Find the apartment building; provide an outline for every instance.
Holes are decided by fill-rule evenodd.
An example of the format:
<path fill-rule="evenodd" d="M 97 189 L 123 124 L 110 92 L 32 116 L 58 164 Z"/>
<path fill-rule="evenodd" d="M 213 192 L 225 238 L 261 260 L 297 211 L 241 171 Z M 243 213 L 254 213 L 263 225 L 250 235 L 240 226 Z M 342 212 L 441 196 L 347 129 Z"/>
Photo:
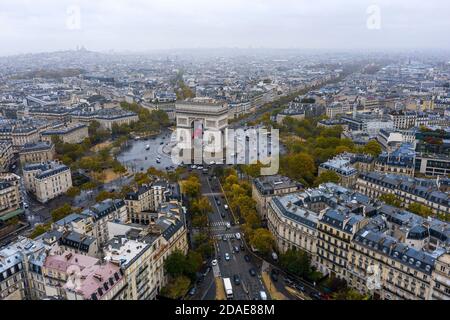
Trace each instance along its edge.
<path fill-rule="evenodd" d="M 349 188 L 353 187 L 356 182 L 358 174 L 358 170 L 352 166 L 350 158 L 343 155 L 339 155 L 334 158 L 327 161 L 321 164 L 318 169 L 318 175 L 328 171 L 333 171 L 338 175 L 340 179 L 339 183 L 344 187 Z"/>
<path fill-rule="evenodd" d="M 252 185 L 252 198 L 255 200 L 256 204 L 257 211 L 264 221 L 267 217 L 268 204 L 274 196 L 279 196 L 299 191 L 304 187 L 298 182 L 294 181 L 287 177 L 279 175 L 273 175 L 271 176 L 262 176 L 254 179 Z"/>
<path fill-rule="evenodd" d="M 8 220 L 22 213 L 21 206 L 22 199 L 20 191 L 20 177 L 12 173 L 6 174 L 0 174 L 0 218 L 3 222 Z"/>
<path fill-rule="evenodd" d="M 88 137 L 88 126 L 84 124 L 80 123 L 74 123 L 72 124 L 61 124 L 53 127 L 45 131 L 41 132 L 41 140 L 46 142 L 51 143 L 53 138 L 59 138 L 62 142 L 66 143 L 75 144 L 81 143 L 82 141 Z"/>
<path fill-rule="evenodd" d="M 45 163 L 31 164 L 26 164 L 23 166 L 24 184 L 26 190 L 34 194 L 37 200 L 42 203 L 45 203 L 58 196 L 65 193 L 72 185 L 71 171 L 69 167 L 53 160 Z"/>
<path fill-rule="evenodd" d="M 0 140 L 0 173 L 3 172 L 9 172 L 9 168 L 13 162 L 14 155 L 13 152 L 13 146 L 11 141 L 5 140 Z"/>
<path fill-rule="evenodd" d="M 120 199 L 107 199 L 88 208 L 79 213 L 82 219 L 76 221 L 78 225 L 77 232 L 89 235 L 97 239 L 98 251 L 99 253 L 102 247 L 109 239 L 108 222 L 115 221 L 124 223 L 128 221 L 127 208 L 124 200 Z"/>
<path fill-rule="evenodd" d="M 162 203 L 168 201 L 168 196 L 170 193 L 170 189 L 168 183 L 162 180 L 159 180 L 149 185 L 142 185 L 135 191 L 128 193 L 125 198 L 129 218 L 132 223 L 144 224 L 147 225 L 150 223 L 149 213 L 154 212 L 159 208 Z"/>
<path fill-rule="evenodd" d="M 39 131 L 35 126 L 29 125 L 16 125 L 12 130 L 11 134 L 11 138 L 13 146 L 13 151 L 18 152 L 22 149 L 25 144 L 38 142 L 40 139 Z"/>
<path fill-rule="evenodd" d="M 375 161 L 375 165 L 374 167 L 375 171 L 382 173 L 387 173 L 400 174 L 412 177 L 414 177 L 415 171 L 415 163 L 416 153 L 413 147 L 409 144 L 402 144 L 401 146 L 392 152 L 382 152 Z"/>
<path fill-rule="evenodd" d="M 369 221 L 365 217 L 351 213 L 347 211 L 342 212 L 336 209 L 328 209 L 321 217 L 318 224 L 317 232 L 317 267 L 320 272 L 340 279 L 347 279 L 348 275 L 348 255 L 350 248 L 351 242 L 354 236 Z"/>
<path fill-rule="evenodd" d="M 25 238 L 21 237 L 16 241 L 0 249 L 0 300 L 12 300 L 41 299 L 45 294 L 45 290 L 41 268 L 42 262 L 45 257 L 45 247 L 42 243 Z"/>
<path fill-rule="evenodd" d="M 427 179 L 411 178 L 406 176 L 390 174 L 383 174 L 376 172 L 371 172 L 367 173 L 362 173 L 358 178 L 356 188 L 358 191 L 372 198 L 378 198 L 384 194 L 392 194 L 398 197 L 405 208 L 412 203 L 419 203 L 431 209 L 434 214 L 450 214 L 450 199 L 447 193 L 440 191 L 436 180 Z"/>
<path fill-rule="evenodd" d="M 290 249 L 300 249 L 310 254 L 313 262 L 316 260 L 317 226 L 319 219 L 319 215 L 315 212 L 306 208 L 305 203 L 306 201 L 305 196 L 313 198 L 317 195 L 312 194 L 296 193 L 279 196 L 274 196 L 269 203 L 267 215 L 267 224 L 269 229 L 275 238 L 277 249 L 281 252 L 285 252 Z"/>
<path fill-rule="evenodd" d="M 100 265 L 95 265 L 80 272 L 79 275 L 75 272 L 69 279 L 64 286 L 65 294 L 65 299 L 70 300 L 124 300 L 126 289 L 128 285 L 122 269 L 115 264 L 107 262 L 107 263 Z"/>
<path fill-rule="evenodd" d="M 29 144 L 25 144 L 19 152 L 19 157 L 21 164 L 32 163 L 40 163 L 49 161 L 54 160 L 55 156 L 55 146 L 50 142 L 44 142 L 40 141 L 38 142 Z"/>
<path fill-rule="evenodd" d="M 326 109 L 326 114 L 329 119 L 333 119 L 337 117 L 339 115 L 344 115 L 351 112 L 352 110 L 351 106 L 347 103 L 335 102 L 325 107 L 327 108 Z"/>
<path fill-rule="evenodd" d="M 118 265 L 124 270 L 124 275 L 128 280 L 128 285 L 123 298 L 130 300 L 154 300 L 159 293 L 162 287 L 166 285 L 168 280 L 164 268 L 164 261 L 174 250 L 179 250 L 186 254 L 188 249 L 187 234 L 184 212 L 177 201 L 172 201 L 163 205 L 160 212 L 155 220 L 148 226 L 130 224 L 126 225 L 117 223 L 110 223 L 110 227 L 112 239 L 107 244 L 104 249 L 105 260 Z"/>

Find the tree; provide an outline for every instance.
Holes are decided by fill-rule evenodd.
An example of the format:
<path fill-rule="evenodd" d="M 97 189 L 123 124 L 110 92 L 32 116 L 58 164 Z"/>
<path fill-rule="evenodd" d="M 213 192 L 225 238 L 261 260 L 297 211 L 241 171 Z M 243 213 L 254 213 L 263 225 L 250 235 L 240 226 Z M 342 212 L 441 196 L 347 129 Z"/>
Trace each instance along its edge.
<path fill-rule="evenodd" d="M 51 210 L 51 214 L 53 222 L 59 221 L 68 215 L 72 212 L 72 210 L 71 206 L 67 203 L 66 203 L 61 207 L 52 211 Z"/>
<path fill-rule="evenodd" d="M 104 190 L 100 192 L 99 193 L 95 198 L 96 202 L 100 202 L 103 201 L 107 199 L 113 199 L 118 198 L 118 195 L 115 193 Z"/>
<path fill-rule="evenodd" d="M 303 152 L 296 154 L 289 154 L 285 156 L 281 157 L 280 165 L 281 172 L 287 176 L 294 180 L 305 182 L 307 184 L 312 184 L 316 170 L 314 160 L 311 155 Z"/>
<path fill-rule="evenodd" d="M 49 230 L 50 230 L 51 224 L 52 223 L 48 223 L 46 224 L 40 224 L 36 225 L 34 230 L 33 231 L 30 236 L 31 239 L 34 239 L 43 234 Z"/>
<path fill-rule="evenodd" d="M 433 214 L 431 209 L 421 204 L 417 203 L 413 202 L 415 203 L 411 203 L 408 207 L 408 210 L 411 212 L 419 215 L 425 217 L 431 216 Z"/>
<path fill-rule="evenodd" d="M 200 192 L 201 185 L 199 179 L 195 175 L 191 175 L 187 180 L 183 180 L 181 183 L 181 187 L 182 193 L 189 197 L 193 198 L 197 197 Z"/>
<path fill-rule="evenodd" d="M 168 285 L 161 290 L 161 294 L 169 298 L 174 299 L 179 299 L 186 295 L 186 294 L 189 289 L 191 282 L 189 278 L 185 276 L 181 275 L 174 278 L 169 281 Z"/>
<path fill-rule="evenodd" d="M 203 260 L 201 254 L 197 252 L 193 251 L 192 251 L 187 255 L 184 270 L 184 275 L 188 276 L 192 279 L 194 280 L 196 276 L 196 272 L 201 268 Z"/>
<path fill-rule="evenodd" d="M 292 273 L 301 277 L 307 277 L 311 271 L 310 258 L 307 253 L 301 250 L 294 250 L 290 249 L 284 253 L 280 255 L 280 262 L 284 269 L 291 273 Z"/>
<path fill-rule="evenodd" d="M 376 141 L 375 140 L 371 140 L 364 146 L 363 151 L 363 152 L 371 155 L 375 157 L 377 157 L 382 152 L 382 148 L 380 144 Z"/>
<path fill-rule="evenodd" d="M 70 188 L 69 188 L 66 193 L 66 195 L 70 197 L 70 198 L 74 198 L 79 195 L 81 191 L 80 188 L 74 186 Z"/>
<path fill-rule="evenodd" d="M 402 204 L 399 198 L 393 194 L 385 193 L 379 197 L 379 200 L 389 205 L 397 207 L 401 207 Z"/>
<path fill-rule="evenodd" d="M 315 180 L 314 184 L 317 186 L 322 185 L 320 184 L 331 182 L 336 183 L 336 184 L 340 182 L 341 179 L 337 173 L 333 171 L 329 170 L 322 172 Z"/>
<path fill-rule="evenodd" d="M 360 294 L 359 292 L 353 289 L 350 288 L 340 289 L 339 291 L 332 294 L 332 298 L 336 300 L 368 300 L 369 298 L 368 296 Z"/>
<path fill-rule="evenodd" d="M 151 182 L 151 181 L 147 174 L 145 173 L 136 173 L 134 177 L 135 182 L 139 185 L 148 184 Z"/>
<path fill-rule="evenodd" d="M 164 263 L 164 268 L 169 275 L 173 277 L 177 277 L 183 275 L 185 271 L 185 267 L 186 259 L 185 255 L 179 250 L 175 250 L 173 253 L 168 256 Z"/>
<path fill-rule="evenodd" d="M 250 242 L 252 246 L 253 246 L 263 254 L 269 254 L 272 249 L 275 242 L 273 236 L 269 230 L 263 228 L 259 228 L 254 231 L 250 239 Z"/>

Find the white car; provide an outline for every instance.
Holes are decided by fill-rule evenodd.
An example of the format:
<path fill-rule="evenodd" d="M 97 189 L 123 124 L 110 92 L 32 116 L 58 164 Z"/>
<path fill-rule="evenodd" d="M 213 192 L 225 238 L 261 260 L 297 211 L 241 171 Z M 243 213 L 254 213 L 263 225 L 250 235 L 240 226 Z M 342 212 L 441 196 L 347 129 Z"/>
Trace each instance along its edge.
<path fill-rule="evenodd" d="M 231 228 L 231 225 L 228 221 L 226 224 L 226 228 L 229 229 Z"/>
<path fill-rule="evenodd" d="M 23 204 L 23 208 L 27 209 L 29 206 L 28 204 L 24 202 Z"/>
<path fill-rule="evenodd" d="M 216 266 L 218 264 L 217 259 L 215 259 L 211 261 L 211 265 L 214 266 Z"/>
<path fill-rule="evenodd" d="M 228 261 L 230 260 L 230 255 L 227 253 L 225 253 L 225 260 Z"/>
<path fill-rule="evenodd" d="M 236 233 L 235 235 L 236 239 L 240 240 L 241 238 L 241 237 L 240 233 Z"/>
<path fill-rule="evenodd" d="M 210 164 L 211 165 L 215 165 L 217 163 L 215 161 L 211 161 Z"/>
<path fill-rule="evenodd" d="M 197 169 L 197 166 L 196 165 L 192 165 L 191 168 L 192 169 Z"/>
<path fill-rule="evenodd" d="M 197 169 L 202 170 L 203 168 L 203 166 L 198 166 Z"/>

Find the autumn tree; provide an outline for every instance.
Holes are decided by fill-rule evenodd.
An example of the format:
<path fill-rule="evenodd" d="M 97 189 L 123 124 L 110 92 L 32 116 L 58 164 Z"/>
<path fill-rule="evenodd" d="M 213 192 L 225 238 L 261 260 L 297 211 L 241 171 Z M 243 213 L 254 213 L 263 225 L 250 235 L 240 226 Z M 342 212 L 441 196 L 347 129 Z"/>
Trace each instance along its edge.
<path fill-rule="evenodd" d="M 259 228 L 254 231 L 250 239 L 250 244 L 263 254 L 267 254 L 270 253 L 274 245 L 275 241 L 273 236 L 269 230 L 263 228 Z"/>
<path fill-rule="evenodd" d="M 315 180 L 314 184 L 317 186 L 321 185 L 321 184 L 330 182 L 335 183 L 339 183 L 341 179 L 337 173 L 333 171 L 329 170 L 322 172 Z"/>

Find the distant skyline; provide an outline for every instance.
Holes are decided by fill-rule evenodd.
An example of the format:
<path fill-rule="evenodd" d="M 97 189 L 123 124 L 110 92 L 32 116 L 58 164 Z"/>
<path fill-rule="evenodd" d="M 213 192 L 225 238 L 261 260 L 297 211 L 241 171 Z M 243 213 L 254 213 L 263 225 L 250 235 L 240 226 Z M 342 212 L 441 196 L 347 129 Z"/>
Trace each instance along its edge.
<path fill-rule="evenodd" d="M 196 48 L 260 48 L 366 50 L 443 49 L 450 50 L 450 2 L 439 0 L 341 0 L 194 0 L 71 0 L 0 0 L 0 56 L 74 49 L 79 45 L 93 51 L 140 52 L 163 49 Z"/>

